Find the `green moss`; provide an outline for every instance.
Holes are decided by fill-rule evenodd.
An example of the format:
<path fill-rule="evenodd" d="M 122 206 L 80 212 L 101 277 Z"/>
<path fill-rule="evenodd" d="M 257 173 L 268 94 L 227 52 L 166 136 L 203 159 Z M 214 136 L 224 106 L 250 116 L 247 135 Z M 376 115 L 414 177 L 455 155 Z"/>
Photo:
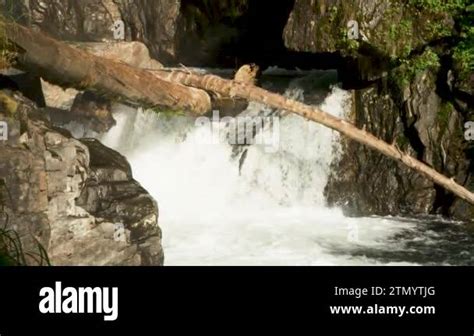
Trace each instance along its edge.
<path fill-rule="evenodd" d="M 395 61 L 394 63 L 398 65 L 402 61 L 410 58 L 414 52 L 431 43 L 435 43 L 441 39 L 448 37 L 453 41 L 457 41 L 460 26 L 463 31 L 473 27 L 472 20 L 467 20 L 465 13 L 468 8 L 468 0 L 394 0 L 384 13 L 378 27 L 371 32 L 370 43 L 389 58 Z M 471 58 L 467 57 L 467 48 L 463 48 L 457 53 L 458 59 L 462 60 L 465 69 L 469 67 Z"/>
<path fill-rule="evenodd" d="M 470 1 L 466 0 L 409 0 L 408 3 L 412 6 L 421 10 L 427 10 L 434 13 L 451 13 L 459 11 L 463 9 L 467 6 Z"/>
<path fill-rule="evenodd" d="M 456 69 L 458 74 L 461 79 L 465 78 L 474 71 L 474 6 L 471 0 L 408 0 L 408 3 L 413 9 L 426 14 L 433 14 L 435 19 L 426 21 L 426 28 L 429 34 L 429 40 L 451 36 L 454 43 L 452 47 L 452 54 Z M 456 23 L 456 29 L 451 29 L 444 19 L 435 20 L 444 16 L 449 15 Z"/>
<path fill-rule="evenodd" d="M 453 32 L 452 28 L 448 25 L 445 24 L 445 22 L 437 20 L 427 20 L 426 23 L 426 30 L 428 34 L 429 40 L 433 40 L 437 38 L 441 38 L 445 37 L 450 36 Z"/>
<path fill-rule="evenodd" d="M 455 63 L 455 66 L 460 78 L 463 79 L 468 77 L 468 75 L 474 71 L 474 27 L 471 26 L 465 29 L 462 33 L 462 40 L 454 47 L 453 52 L 453 59 Z"/>
<path fill-rule="evenodd" d="M 16 113 L 18 109 L 18 103 L 12 98 L 3 92 L 0 91 L 0 111 L 5 112 L 9 116 L 14 116 Z"/>
<path fill-rule="evenodd" d="M 388 31 L 388 36 L 391 43 L 399 43 L 401 40 L 405 43 L 410 43 L 413 35 L 413 21 L 409 19 L 405 18 L 397 23 L 392 23 Z"/>
<path fill-rule="evenodd" d="M 331 23 L 335 21 L 337 17 L 339 12 L 339 7 L 335 5 L 331 7 L 329 11 L 329 20 Z"/>
<path fill-rule="evenodd" d="M 397 27 L 395 36 L 394 41 L 399 44 L 399 43 L 403 43 L 400 49 L 399 53 L 400 57 L 405 58 L 409 56 L 412 51 L 412 45 L 414 25 L 412 20 L 408 19 L 402 19 Z"/>
<path fill-rule="evenodd" d="M 427 70 L 437 71 L 440 66 L 440 61 L 439 57 L 431 48 L 427 48 L 423 54 L 419 56 L 414 57 L 410 59 L 401 60 L 401 66 L 396 69 L 392 72 L 392 76 L 394 77 L 395 81 L 401 88 L 405 87 L 411 83 L 416 77 Z"/>
<path fill-rule="evenodd" d="M 345 27 L 340 29 L 339 34 L 339 38 L 337 42 L 336 48 L 342 51 L 343 56 L 355 56 L 360 47 L 360 42 L 357 40 L 352 39 L 348 38 L 347 30 Z"/>
<path fill-rule="evenodd" d="M 413 24 L 412 20 L 408 18 L 405 18 L 400 21 L 398 29 L 399 33 L 399 36 L 402 36 L 411 35 L 413 31 Z"/>
<path fill-rule="evenodd" d="M 397 32 L 398 28 L 396 24 L 394 23 L 392 23 L 390 27 L 388 32 L 390 40 L 395 41 L 397 37 Z"/>
<path fill-rule="evenodd" d="M 467 78 L 469 74 L 474 71 L 474 51 L 472 47 L 466 48 L 462 46 L 458 46 L 455 50 L 453 56 L 458 68 L 458 72 L 459 76 L 462 80 Z"/>
<path fill-rule="evenodd" d="M 159 107 L 152 107 L 154 108 L 150 108 L 150 110 L 159 115 L 164 117 L 168 119 L 173 117 L 180 116 L 184 116 L 188 114 L 186 112 L 181 110 L 177 111 L 172 110 L 168 109 L 164 109 Z"/>

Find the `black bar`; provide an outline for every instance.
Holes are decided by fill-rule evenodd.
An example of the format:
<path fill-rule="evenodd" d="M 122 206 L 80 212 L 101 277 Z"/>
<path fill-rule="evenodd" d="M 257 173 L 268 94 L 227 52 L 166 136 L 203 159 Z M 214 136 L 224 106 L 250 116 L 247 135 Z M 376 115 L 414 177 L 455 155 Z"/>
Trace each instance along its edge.
<path fill-rule="evenodd" d="M 238 332 L 248 334 L 256 332 L 287 331 L 292 335 L 305 335 L 374 334 L 383 335 L 387 332 L 397 331 L 404 335 L 417 334 L 436 334 L 443 330 L 450 335 L 472 335 L 474 330 L 474 299 L 473 282 L 474 268 L 429 267 L 425 268 L 379 267 L 247 268 L 54 268 L 0 268 L 0 280 L 2 291 L 0 305 L 0 336 L 39 334 L 43 335 L 96 334 L 105 335 L 109 334 L 154 335 L 167 334 L 166 329 L 174 333 L 199 334 L 216 333 L 222 335 Z M 39 311 L 40 289 L 44 287 L 54 287 L 59 280 L 64 287 L 118 287 L 118 317 L 116 321 L 105 322 L 102 314 L 43 314 Z M 433 306 L 437 311 L 433 314 L 409 315 L 401 316 L 376 314 L 344 315 L 331 314 L 329 306 L 348 305 L 375 305 L 379 307 L 390 306 Z M 388 290 L 392 287 L 409 288 L 419 287 L 434 288 L 434 293 L 424 298 L 419 295 L 363 296 L 359 299 L 352 296 L 335 296 L 335 287 L 349 289 L 379 287 Z"/>

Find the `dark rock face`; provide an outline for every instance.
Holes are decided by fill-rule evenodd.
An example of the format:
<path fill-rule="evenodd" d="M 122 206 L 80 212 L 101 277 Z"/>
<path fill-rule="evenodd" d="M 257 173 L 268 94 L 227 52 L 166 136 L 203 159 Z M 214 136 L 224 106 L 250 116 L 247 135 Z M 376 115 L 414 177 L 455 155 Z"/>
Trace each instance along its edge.
<path fill-rule="evenodd" d="M 161 244 L 161 233 L 157 223 L 158 211 L 156 203 L 138 183 L 133 180 L 129 165 L 122 156 L 94 141 L 80 141 L 73 138 L 67 132 L 54 129 L 34 105 L 20 96 L 0 91 L 1 102 L 0 119 L 8 123 L 9 136 L 7 141 L 0 142 L 0 186 L 2 205 L 8 216 L 0 224 L 18 232 L 27 251 L 34 251 L 38 242 L 46 249 L 53 265 L 160 265 L 164 262 Z"/>
<path fill-rule="evenodd" d="M 178 33 L 178 58 L 180 62 L 200 66 L 238 67 L 243 64 L 256 63 L 262 66 L 275 65 L 284 65 L 288 54 L 283 42 L 282 33 L 289 14 L 293 6 L 294 0 L 281 0 L 273 2 L 270 9 L 267 2 L 262 1 L 240 0 L 210 1 L 194 0 L 182 0 L 180 13 Z M 290 66 L 298 66 L 297 63 Z"/>
<path fill-rule="evenodd" d="M 351 141 L 344 141 L 344 153 L 340 162 L 336 163 L 326 189 L 326 194 L 329 204 L 343 207 L 350 215 L 379 214 L 425 214 L 432 211 L 436 193 L 432 183 L 404 166 L 366 147 Z M 416 157 L 417 153 L 413 148 L 405 133 L 405 129 L 396 104 L 389 95 L 378 92 L 377 85 L 372 87 L 354 92 L 354 106 L 352 120 L 359 128 L 363 128 L 389 143 L 397 143 L 401 150 L 406 151 Z"/>
<path fill-rule="evenodd" d="M 471 221 L 474 217 L 474 207 L 468 203 L 462 200 L 456 199 L 453 204 L 449 211 L 448 215 L 457 219 L 465 221 Z M 465 185 L 469 190 L 474 190 L 474 174 L 471 173 Z M 471 172 L 473 169 L 471 166 Z"/>
<path fill-rule="evenodd" d="M 375 80 L 386 74 L 390 60 L 408 55 L 412 50 L 417 50 L 442 37 L 443 33 L 429 26 L 426 22 L 436 22 L 442 24 L 448 30 L 454 28 L 454 20 L 447 14 L 420 10 L 407 5 L 407 1 L 367 0 L 355 0 L 351 1 L 337 0 L 296 0 L 284 32 L 285 45 L 291 50 L 314 53 L 332 53 L 341 54 L 347 57 L 345 63 L 351 67 L 351 76 L 363 80 Z M 357 23 L 357 39 L 348 39 L 348 26 L 351 21 Z"/>
<path fill-rule="evenodd" d="M 85 139 L 81 141 L 89 148 L 91 169 L 89 178 L 86 182 L 85 186 L 77 200 L 77 205 L 89 212 L 95 217 L 107 222 L 123 224 L 125 229 L 130 233 L 128 239 L 136 244 L 141 260 L 141 265 L 161 265 L 163 261 L 163 254 L 161 248 L 161 231 L 157 225 L 158 209 L 155 201 L 137 182 L 133 180 L 131 168 L 125 158 L 118 153 L 106 147 L 96 140 L 89 140 Z"/>
<path fill-rule="evenodd" d="M 466 80 L 459 81 L 451 78 L 453 71 L 446 60 L 449 50 L 442 41 L 454 28 L 454 19 L 448 10 L 433 10 L 405 2 L 380 0 L 356 1 L 322 0 L 317 1 L 297 0 L 284 32 L 285 45 L 290 49 L 301 52 L 341 54 L 344 58 L 344 66 L 340 68 L 340 77 L 348 88 L 354 89 L 354 111 L 351 117 L 355 123 L 390 143 L 396 143 L 400 148 L 428 164 L 440 172 L 467 186 L 473 173 L 471 159 L 463 133 L 463 123 L 468 120 L 472 107 L 472 97 L 466 88 Z M 359 215 L 374 214 L 417 214 L 440 213 L 466 219 L 461 209 L 474 208 L 454 198 L 439 187 L 395 162 L 355 143 L 344 143 L 345 151 L 340 161 L 335 164 L 326 192 L 329 204 L 341 206 L 349 213 Z M 348 24 L 351 19 L 358 22 L 358 38 L 351 40 L 348 36 Z M 440 59 L 429 47 L 436 47 L 438 55 L 446 55 Z"/>
<path fill-rule="evenodd" d="M 322 52 L 334 52 L 342 50 L 345 46 L 349 20 L 356 20 L 359 24 L 360 40 L 365 42 L 381 52 L 394 56 L 403 54 L 407 44 L 411 49 L 416 49 L 430 41 L 439 37 L 439 32 L 430 32 L 428 27 L 422 20 L 437 18 L 449 27 L 453 27 L 454 23 L 447 13 L 434 13 L 416 9 L 398 1 L 374 0 L 355 0 L 351 1 L 337 0 L 296 0 L 293 10 L 286 25 L 284 35 L 285 42 L 288 48 L 297 50 L 317 53 Z M 404 28 L 404 21 L 409 20 L 410 27 Z M 408 40 L 397 40 L 403 33 Z M 393 31 L 392 27 L 398 27 L 398 32 Z M 411 31 L 415 27 L 415 32 Z"/>
<path fill-rule="evenodd" d="M 365 89 L 355 90 L 353 122 L 360 128 L 364 127 L 369 131 L 389 143 L 396 143 L 400 149 L 421 160 L 445 175 L 453 178 L 464 186 L 472 174 L 470 170 L 470 157 L 466 153 L 467 146 L 463 134 L 463 115 L 450 104 L 443 102 L 436 92 L 436 77 L 432 71 L 425 71 L 401 92 L 394 93 L 394 88 L 381 82 Z M 392 160 L 358 144 L 349 142 L 344 144 L 345 148 L 341 161 L 335 164 L 326 192 L 329 204 L 341 206 L 351 214 L 423 214 L 437 213 L 466 219 L 459 209 L 455 210 L 453 196 L 423 177 Z M 473 208 L 462 202 L 464 208 Z"/>

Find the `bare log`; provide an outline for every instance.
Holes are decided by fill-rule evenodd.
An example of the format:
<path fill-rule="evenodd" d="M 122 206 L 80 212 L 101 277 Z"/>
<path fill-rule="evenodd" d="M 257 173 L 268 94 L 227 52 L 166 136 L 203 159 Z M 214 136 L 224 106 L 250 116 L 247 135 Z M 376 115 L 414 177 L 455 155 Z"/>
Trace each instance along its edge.
<path fill-rule="evenodd" d="M 124 63 L 102 58 L 55 40 L 42 33 L 37 32 L 12 22 L 3 22 L 3 30 L 8 40 L 18 54 L 17 63 L 22 69 L 39 75 L 51 83 L 66 87 L 73 87 L 80 90 L 86 89 L 102 94 L 131 101 L 149 107 L 164 108 L 181 111 L 185 111 L 199 115 L 205 114 L 211 110 L 211 101 L 209 96 L 205 91 L 189 87 L 157 78 L 145 70 L 133 67 Z"/>
<path fill-rule="evenodd" d="M 20 54 L 17 61 L 26 70 L 36 73 L 55 84 L 82 89 L 94 89 L 105 94 L 110 93 L 142 104 L 189 111 L 199 114 L 203 114 L 211 110 L 211 99 L 205 91 L 214 93 L 223 97 L 241 98 L 262 103 L 275 108 L 292 112 L 330 128 L 395 160 L 399 161 L 461 198 L 474 205 L 474 194 L 451 179 L 441 174 L 424 163 L 403 152 L 395 146 L 382 141 L 364 130 L 359 129 L 350 122 L 333 116 L 319 109 L 265 90 L 247 83 L 228 80 L 212 75 L 199 75 L 191 72 L 158 70 L 152 72 L 132 67 L 123 63 L 101 58 L 54 40 L 41 33 L 35 32 L 12 22 L 6 22 L 2 27 L 9 41 L 16 46 Z"/>
<path fill-rule="evenodd" d="M 333 116 L 315 107 L 290 99 L 255 86 L 240 82 L 230 80 L 226 80 L 213 75 L 201 75 L 184 71 L 174 71 L 158 70 L 153 72 L 160 78 L 168 80 L 222 95 L 233 98 L 238 97 L 265 104 L 271 107 L 295 113 L 309 120 L 316 122 L 332 129 L 395 160 L 399 161 L 464 200 L 474 205 L 474 194 L 451 179 L 441 174 L 426 164 L 401 151 L 398 147 L 387 143 L 364 130 L 358 128 L 350 122 Z"/>
<path fill-rule="evenodd" d="M 118 42 L 114 43 L 104 42 L 90 42 L 86 43 L 80 42 L 69 43 L 69 45 L 78 48 L 100 57 L 120 61 L 134 67 L 144 69 L 149 71 L 165 69 L 158 61 L 152 59 L 146 46 L 139 42 Z M 224 97 L 217 95 L 210 95 L 212 109 L 221 111 L 221 116 L 235 116 L 241 113 L 248 107 L 247 99 Z M 166 68 L 167 72 L 173 68 Z"/>

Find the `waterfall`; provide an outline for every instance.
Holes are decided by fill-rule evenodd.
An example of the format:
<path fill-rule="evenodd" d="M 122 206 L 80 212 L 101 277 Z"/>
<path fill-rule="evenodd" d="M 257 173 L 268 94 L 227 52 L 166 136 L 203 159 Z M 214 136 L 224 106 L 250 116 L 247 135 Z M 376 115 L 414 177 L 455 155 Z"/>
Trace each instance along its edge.
<path fill-rule="evenodd" d="M 404 251 L 404 241 L 392 238 L 403 232 L 415 232 L 417 221 L 403 221 L 392 218 L 349 218 L 344 216 L 341 210 L 328 208 L 325 202 L 323 192 L 328 180 L 331 164 L 340 154 L 339 136 L 336 132 L 292 114 L 272 110 L 253 102 L 242 115 L 280 115 L 277 150 L 269 151 L 265 146 L 253 145 L 237 148 L 228 141 L 229 123 L 198 124 L 193 119 L 116 106 L 117 125 L 102 139 L 104 143 L 122 152 L 132 164 L 134 176 L 157 200 L 160 208 L 160 225 L 163 230 L 163 242 L 167 265 L 342 265 L 391 264 L 381 256 L 385 251 Z M 326 93 L 320 108 L 338 117 L 344 117 L 351 108 L 350 94 L 336 86 Z M 304 101 L 311 100 L 300 77 L 292 81 L 285 92 L 287 96 Z M 214 137 L 216 129 L 220 131 L 218 141 L 202 141 Z"/>

